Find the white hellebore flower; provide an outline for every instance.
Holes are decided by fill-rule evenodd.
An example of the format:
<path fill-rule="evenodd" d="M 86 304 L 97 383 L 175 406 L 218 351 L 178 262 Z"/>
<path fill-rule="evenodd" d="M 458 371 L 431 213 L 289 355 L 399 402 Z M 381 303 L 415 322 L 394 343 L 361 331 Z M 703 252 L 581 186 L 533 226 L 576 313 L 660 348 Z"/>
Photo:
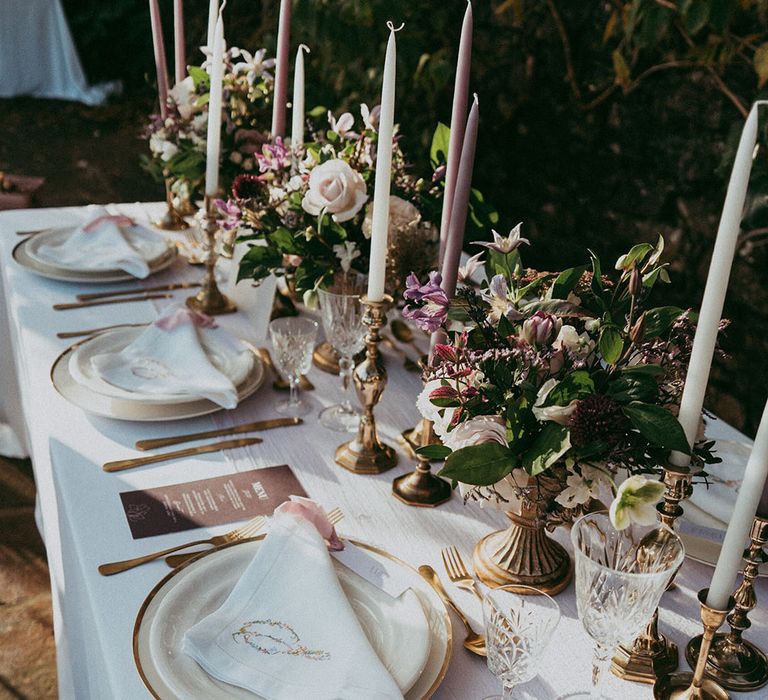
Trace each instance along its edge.
<path fill-rule="evenodd" d="M 312 215 L 319 215 L 326 212 L 333 215 L 333 219 L 337 222 L 342 223 L 351 219 L 358 213 L 368 199 L 366 184 L 361 175 L 350 166 L 347 162 L 340 159 L 332 159 L 317 166 L 311 172 L 308 183 L 309 187 L 302 201 L 302 208 Z"/>
<path fill-rule="evenodd" d="M 586 331 L 580 334 L 572 325 L 563 325 L 552 345 L 553 348 L 559 350 L 569 350 L 577 359 L 584 359 L 591 353 L 595 346 L 595 342 Z"/>
<path fill-rule="evenodd" d="M 366 103 L 361 103 L 360 109 L 365 128 L 373 131 L 377 131 L 381 109 L 380 105 L 374 106 L 370 111 Z"/>
<path fill-rule="evenodd" d="M 609 515 L 612 523 L 616 529 L 621 530 L 627 528 L 633 523 L 644 525 L 653 525 L 657 520 L 657 513 L 655 505 L 662 498 L 665 488 L 664 484 L 657 480 L 652 480 L 640 475 L 628 477 L 619 487 L 616 496 L 610 506 Z"/>
<path fill-rule="evenodd" d="M 541 422 L 548 421 L 552 421 L 562 425 L 566 425 L 578 402 L 577 400 L 573 400 L 566 406 L 543 406 L 550 392 L 557 385 L 558 380 L 551 378 L 544 383 L 539 390 L 535 404 L 532 408 L 535 418 Z"/>
<path fill-rule="evenodd" d="M 195 91 L 194 82 L 191 76 L 189 76 L 176 84 L 169 92 L 170 97 L 172 98 L 182 118 L 186 120 L 190 118 L 194 113 L 202 109 L 196 105 L 197 97 Z"/>
<path fill-rule="evenodd" d="M 348 133 L 354 125 L 354 118 L 352 114 L 348 112 L 342 114 L 337 121 L 330 110 L 329 110 L 327 114 L 330 127 L 332 131 L 342 136 Z"/>
<path fill-rule="evenodd" d="M 439 379 L 429 381 L 425 384 L 424 388 L 417 398 L 416 405 L 422 416 L 433 422 L 434 434 L 442 440 L 447 436 L 448 431 L 455 409 L 451 408 L 441 409 L 434 405 L 429 398 L 431 392 L 442 385 L 442 381 Z"/>
<path fill-rule="evenodd" d="M 602 483 L 609 483 L 606 474 L 601 470 L 588 465 L 580 465 L 580 474 L 576 473 L 573 469 L 569 467 L 569 474 L 566 480 L 567 486 L 554 500 L 565 508 L 570 508 L 587 503 L 592 498 L 599 498 L 600 487 Z"/>
<path fill-rule="evenodd" d="M 236 75 L 245 72 L 247 81 L 249 85 L 253 85 L 257 78 L 266 77 L 272 78 L 267 71 L 275 66 L 275 59 L 265 59 L 266 49 L 261 49 L 252 54 L 247 51 L 233 47 L 232 52 L 233 57 L 236 56 L 243 58 L 243 62 L 236 63 L 233 68 Z"/>
<path fill-rule="evenodd" d="M 493 242 L 475 242 L 474 244 L 488 248 L 504 254 L 509 253 L 515 250 L 524 243 L 529 244 L 529 240 L 521 237 L 521 229 L 522 223 L 520 223 L 512 229 L 507 237 L 504 237 L 494 230 L 492 230 Z"/>
<path fill-rule="evenodd" d="M 506 424 L 503 418 L 497 415 L 487 415 L 475 417 L 461 423 L 448 433 L 443 441 L 446 446 L 455 451 L 466 447 L 489 442 L 495 442 L 508 447 Z"/>
<path fill-rule="evenodd" d="M 352 261 L 361 255 L 361 252 L 354 241 L 344 241 L 343 244 L 338 244 L 334 245 L 332 250 L 339 260 L 343 272 L 347 274 L 350 270 Z"/>
<path fill-rule="evenodd" d="M 516 309 L 509 299 L 509 291 L 506 279 L 503 275 L 499 274 L 492 278 L 486 291 L 481 292 L 482 298 L 489 304 L 490 308 L 487 314 L 488 321 L 496 325 L 504 315 L 508 320 L 517 320 L 522 318 L 522 314 Z"/>
<path fill-rule="evenodd" d="M 397 196 L 391 195 L 389 199 L 389 216 L 388 237 L 390 238 L 398 231 L 406 228 L 409 226 L 418 224 L 421 219 L 421 215 L 418 209 L 411 203 Z M 366 238 L 370 238 L 372 234 L 372 212 L 373 208 L 372 206 L 367 209 L 362 226 L 362 231 Z"/>

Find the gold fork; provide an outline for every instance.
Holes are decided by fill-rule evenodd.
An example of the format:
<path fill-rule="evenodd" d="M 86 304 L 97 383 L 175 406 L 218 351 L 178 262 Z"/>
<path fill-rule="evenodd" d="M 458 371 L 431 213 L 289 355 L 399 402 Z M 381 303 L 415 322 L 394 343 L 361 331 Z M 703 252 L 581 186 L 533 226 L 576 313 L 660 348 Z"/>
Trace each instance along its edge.
<path fill-rule="evenodd" d="M 168 565 L 173 568 L 177 567 L 191 558 L 200 554 L 200 551 L 194 551 L 175 555 L 168 556 L 164 559 Z M 333 526 L 344 518 L 344 514 L 340 508 L 335 508 L 326 515 Z"/>
<path fill-rule="evenodd" d="M 256 516 L 243 525 L 229 532 L 206 539 L 197 540 L 146 555 L 126 560 L 99 565 L 98 570 L 102 575 L 107 576 L 122 572 L 143 564 L 163 557 L 173 552 L 192 546 L 204 544 L 211 544 L 216 546 L 252 537 L 260 531 L 266 522 L 266 518 L 262 516 Z"/>
<path fill-rule="evenodd" d="M 472 592 L 482 601 L 484 596 L 478 589 L 476 580 L 469 573 L 458 550 L 454 545 L 441 550 L 443 563 L 450 580 L 458 587 Z"/>

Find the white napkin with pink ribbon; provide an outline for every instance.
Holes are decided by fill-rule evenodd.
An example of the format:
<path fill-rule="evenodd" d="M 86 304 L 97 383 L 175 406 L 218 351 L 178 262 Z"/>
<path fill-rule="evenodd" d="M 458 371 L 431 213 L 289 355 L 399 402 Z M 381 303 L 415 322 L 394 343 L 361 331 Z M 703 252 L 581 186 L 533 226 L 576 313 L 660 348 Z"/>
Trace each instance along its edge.
<path fill-rule="evenodd" d="M 55 264 L 89 270 L 122 270 L 137 278 L 146 278 L 150 272 L 148 262 L 158 257 L 167 249 L 167 245 L 161 236 L 139 225 L 127 216 L 109 214 L 103 207 L 93 206 L 88 208 L 87 221 L 64 238 L 58 237 L 50 243 L 41 243 L 36 252 L 42 258 Z"/>
<path fill-rule="evenodd" d="M 402 693 L 371 647 L 338 581 L 325 539 L 337 547 L 341 544 L 326 519 L 313 516 L 306 503 L 285 503 L 275 511 L 268 536 L 223 605 L 186 632 L 182 649 L 214 678 L 249 690 L 268 700 L 296 700 L 306 698 L 314 700 L 402 700 Z"/>
<path fill-rule="evenodd" d="M 246 346 L 217 325 L 214 319 L 194 311 L 183 305 L 176 305 L 170 307 L 135 340 L 120 351 L 96 355 L 90 360 L 94 369 L 102 379 L 116 386 L 138 394 L 168 396 L 186 396 L 206 398 L 228 409 L 236 407 L 238 399 L 237 387 L 247 376 L 253 366 L 254 356 Z"/>

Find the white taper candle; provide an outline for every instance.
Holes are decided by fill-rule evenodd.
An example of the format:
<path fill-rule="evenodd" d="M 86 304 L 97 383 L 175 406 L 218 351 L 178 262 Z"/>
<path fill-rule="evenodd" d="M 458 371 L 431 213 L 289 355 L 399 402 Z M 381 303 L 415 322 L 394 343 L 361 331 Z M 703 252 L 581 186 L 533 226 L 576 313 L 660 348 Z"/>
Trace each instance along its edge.
<path fill-rule="evenodd" d="M 271 133 L 273 138 L 285 136 L 285 122 L 289 65 L 289 56 L 291 24 L 292 0 L 281 0 L 279 15 L 277 47 L 276 53 L 275 80 L 273 95 L 273 108 Z"/>
<path fill-rule="evenodd" d="M 291 142 L 292 147 L 297 148 L 303 145 L 305 109 L 305 83 L 304 52 L 310 53 L 310 49 L 302 43 L 297 50 L 294 71 L 293 100 L 292 103 L 292 119 Z"/>
<path fill-rule="evenodd" d="M 210 94 L 208 114 L 206 174 L 205 183 L 205 194 L 209 196 L 217 196 L 219 181 L 219 164 L 221 133 L 222 109 L 222 88 L 224 64 L 223 58 L 224 50 L 224 36 L 222 11 L 220 11 L 215 25 L 210 77 Z"/>
<path fill-rule="evenodd" d="M 209 52 L 212 52 L 213 48 L 215 29 L 217 19 L 219 11 L 219 0 L 209 0 L 209 10 L 206 46 Z"/>

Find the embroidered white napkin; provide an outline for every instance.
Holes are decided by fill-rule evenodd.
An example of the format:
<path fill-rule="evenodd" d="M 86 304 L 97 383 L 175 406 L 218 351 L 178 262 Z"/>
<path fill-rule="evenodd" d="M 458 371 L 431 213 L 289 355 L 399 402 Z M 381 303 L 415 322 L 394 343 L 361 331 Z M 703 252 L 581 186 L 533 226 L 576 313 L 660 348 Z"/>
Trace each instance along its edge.
<path fill-rule="evenodd" d="M 102 379 L 123 389 L 141 394 L 203 397 L 229 409 L 237 407 L 237 385 L 245 379 L 253 364 L 253 355 L 242 343 L 217 326 L 213 319 L 193 311 L 185 306 L 171 306 L 135 340 L 121 351 L 96 355 L 91 360 L 92 366 Z"/>
<path fill-rule="evenodd" d="M 210 675 L 225 682 L 244 688 L 270 700 L 297 700 L 302 697 L 317 700 L 382 700 L 402 699 L 401 692 L 371 647 L 338 581 L 325 542 L 312 524 L 290 513 L 275 512 L 268 537 L 221 608 L 202 620 L 186 633 L 182 648 Z"/>
<path fill-rule="evenodd" d="M 122 270 L 137 278 L 145 278 L 151 273 L 147 262 L 161 255 L 167 247 L 162 237 L 137 224 L 126 216 L 111 216 L 103 207 L 93 206 L 89 208 L 87 221 L 64 238 L 59 238 L 49 243 L 41 243 L 36 251 L 38 256 L 53 263 L 90 270 Z"/>

